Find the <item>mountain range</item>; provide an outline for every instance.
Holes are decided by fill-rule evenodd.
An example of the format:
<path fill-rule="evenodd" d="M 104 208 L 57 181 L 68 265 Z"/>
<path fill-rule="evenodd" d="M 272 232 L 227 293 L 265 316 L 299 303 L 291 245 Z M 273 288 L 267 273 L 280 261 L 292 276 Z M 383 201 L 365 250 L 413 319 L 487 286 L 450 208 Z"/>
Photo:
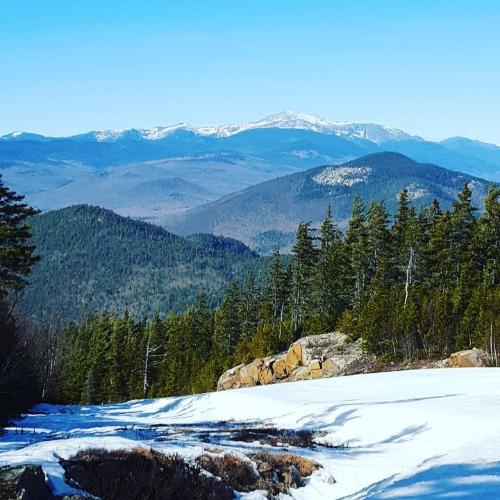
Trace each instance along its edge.
<path fill-rule="evenodd" d="M 256 122 L 221 126 L 198 128 L 183 124 L 147 129 L 133 129 L 121 131 L 95 131 L 68 137 L 57 138 L 22 132 L 15 132 L 0 137 L 0 172 L 11 187 L 27 197 L 28 202 L 45 211 L 75 204 L 89 203 L 111 209 L 121 214 L 157 223 L 174 214 L 178 214 L 265 181 L 320 165 L 340 164 L 373 153 L 388 151 L 399 152 L 417 161 L 436 165 L 491 180 L 500 180 L 500 147 L 465 138 L 453 138 L 438 142 L 432 142 L 390 127 L 368 123 L 337 122 L 306 114 L 282 112 Z"/>
<path fill-rule="evenodd" d="M 268 252 L 273 245 L 288 248 L 299 222 L 311 221 L 316 228 L 325 217 L 328 207 L 332 208 L 336 223 L 343 229 L 350 215 L 353 197 L 358 196 L 366 202 L 373 200 L 383 200 L 389 213 L 394 213 L 397 207 L 398 193 L 407 188 L 411 204 L 416 207 L 429 206 L 434 198 L 438 199 L 444 209 L 448 208 L 466 183 L 472 188 L 474 205 L 480 208 L 489 182 L 470 175 L 452 171 L 435 165 L 419 163 L 399 153 L 375 153 L 338 165 L 325 165 L 265 182 L 178 215 L 168 217 L 163 222 L 168 229 L 179 234 L 204 232 L 233 237 L 257 249 L 266 242 Z"/>

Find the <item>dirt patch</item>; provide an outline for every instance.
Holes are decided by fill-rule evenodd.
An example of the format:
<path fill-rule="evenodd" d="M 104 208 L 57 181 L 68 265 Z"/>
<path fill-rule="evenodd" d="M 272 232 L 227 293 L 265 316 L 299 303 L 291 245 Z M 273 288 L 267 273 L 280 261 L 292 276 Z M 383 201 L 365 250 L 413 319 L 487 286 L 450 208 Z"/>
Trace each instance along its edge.
<path fill-rule="evenodd" d="M 166 455 L 156 451 L 143 449 L 114 451 L 91 449 L 80 452 L 70 459 L 60 461 L 65 471 L 66 481 L 80 489 L 106 500 L 141 500 L 145 499 L 186 500 L 231 500 L 234 495 L 233 489 L 222 480 L 204 474 L 201 470 L 186 463 L 183 458 L 177 455 Z"/>
<path fill-rule="evenodd" d="M 313 432 L 308 430 L 296 430 L 272 428 L 244 428 L 235 432 L 230 438 L 232 441 L 249 442 L 253 442 L 257 441 L 263 444 L 267 444 L 275 447 L 282 446 L 294 446 L 304 448 L 311 448 L 314 446 L 313 437 Z"/>

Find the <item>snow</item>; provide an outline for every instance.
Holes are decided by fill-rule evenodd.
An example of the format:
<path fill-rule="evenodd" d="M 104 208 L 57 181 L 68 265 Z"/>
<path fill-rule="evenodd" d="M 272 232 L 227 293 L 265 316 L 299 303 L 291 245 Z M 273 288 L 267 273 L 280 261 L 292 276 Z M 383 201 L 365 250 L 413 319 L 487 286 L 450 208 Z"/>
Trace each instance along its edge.
<path fill-rule="evenodd" d="M 429 194 L 427 190 L 424 188 L 417 185 L 417 184 L 413 182 L 404 188 L 407 190 L 408 201 L 414 201 L 419 199 Z M 395 197 L 396 201 L 400 200 L 399 199 L 399 192 Z"/>
<path fill-rule="evenodd" d="M 292 491 L 291 497 L 298 499 L 371 498 L 499 498 L 500 485 L 500 368 L 470 368 L 466 369 L 434 369 L 370 374 L 282 384 L 181 397 L 134 401 L 100 406 L 75 406 L 39 405 L 29 414 L 12 425 L 0 439 L 0 464 L 40 463 L 44 468 L 50 485 L 58 495 L 72 490 L 64 482 L 58 457 L 67 458 L 79 450 L 91 447 L 115 449 L 143 446 L 193 457 L 201 453 L 207 445 L 194 433 L 179 432 L 179 427 L 195 429 L 224 428 L 251 422 L 285 428 L 324 431 L 323 442 L 346 446 L 336 449 L 319 446 L 314 449 L 291 448 L 292 452 L 318 460 L 324 467 L 312 475 L 306 486 Z M 239 443 L 228 440 L 217 443 L 217 447 L 237 453 L 256 450 L 255 443 Z M 259 493 L 244 497 L 258 499 Z M 167 438 L 158 439 L 159 433 Z"/>
<path fill-rule="evenodd" d="M 336 121 L 327 120 L 316 115 L 303 113 L 297 113 L 289 111 L 284 111 L 276 114 L 270 115 L 259 121 L 215 127 L 207 127 L 198 129 L 198 132 L 205 135 L 214 135 L 218 137 L 228 137 L 248 130 L 268 128 L 297 129 L 344 137 L 368 139 L 376 143 L 392 140 L 410 139 L 412 137 L 400 130 L 377 124 Z"/>
<path fill-rule="evenodd" d="M 373 170 L 369 167 L 328 167 L 312 178 L 318 184 L 333 186 L 340 185 L 351 187 L 356 184 L 361 183 L 366 183 L 369 175 Z"/>
<path fill-rule="evenodd" d="M 400 130 L 382 125 L 370 123 L 358 123 L 343 121 L 336 121 L 328 120 L 312 114 L 284 111 L 266 117 L 258 121 L 207 127 L 196 127 L 183 123 L 167 126 L 160 126 L 149 129 L 107 130 L 94 131 L 72 137 L 93 139 L 99 142 L 111 142 L 130 134 L 146 140 L 159 140 L 180 129 L 190 131 L 198 135 L 220 137 L 218 138 L 229 137 L 249 130 L 271 128 L 306 130 L 329 135 L 333 135 L 350 139 L 364 139 L 379 144 L 389 141 L 411 140 L 423 140 L 416 136 L 412 136 Z M 5 139 L 18 137 L 13 134 L 23 134 L 21 131 L 1 137 Z"/>

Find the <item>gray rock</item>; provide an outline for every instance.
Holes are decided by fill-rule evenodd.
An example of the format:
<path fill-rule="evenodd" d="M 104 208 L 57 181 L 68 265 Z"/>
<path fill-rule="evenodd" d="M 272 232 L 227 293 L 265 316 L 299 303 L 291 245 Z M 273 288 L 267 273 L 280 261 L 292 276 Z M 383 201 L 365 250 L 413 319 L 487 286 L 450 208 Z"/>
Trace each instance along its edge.
<path fill-rule="evenodd" d="M 239 365 L 225 372 L 219 379 L 217 389 L 221 390 L 280 382 L 286 382 L 336 376 L 367 371 L 367 366 L 375 357 L 365 353 L 360 340 L 353 342 L 347 335 L 337 332 L 329 333 L 304 337 L 293 343 L 286 352 L 265 358 L 259 358 L 246 365 Z"/>
<path fill-rule="evenodd" d="M 32 465 L 31 464 L 13 467 L 4 467 L 0 468 L 0 498 L 4 498 L 10 500 L 52 500 L 55 498 L 50 491 L 46 484 L 43 469 L 38 465 Z"/>

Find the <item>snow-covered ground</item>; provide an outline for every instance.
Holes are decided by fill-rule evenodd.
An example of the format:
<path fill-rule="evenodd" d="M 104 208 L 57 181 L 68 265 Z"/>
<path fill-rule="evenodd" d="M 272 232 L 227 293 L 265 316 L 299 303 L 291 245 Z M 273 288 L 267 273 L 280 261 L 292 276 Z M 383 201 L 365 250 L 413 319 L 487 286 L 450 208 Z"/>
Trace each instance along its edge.
<path fill-rule="evenodd" d="M 422 370 L 369 374 L 267 386 L 190 396 L 95 406 L 72 407 L 41 405 L 10 427 L 0 440 L 0 464 L 39 463 L 44 467 L 49 483 L 56 493 L 68 492 L 57 457 L 67 458 L 78 450 L 90 447 L 127 448 L 142 446 L 177 452 L 191 458 L 200 454 L 207 445 L 196 433 L 178 433 L 179 428 L 202 429 L 222 429 L 247 422 L 293 429 L 307 429 L 326 432 L 325 442 L 348 446 L 336 449 L 319 446 L 313 449 L 296 448 L 291 451 L 318 460 L 324 467 L 312 475 L 305 487 L 291 491 L 291 496 L 298 499 L 369 498 L 500 498 L 500 369 L 491 368 Z M 239 453 L 254 449 L 257 445 L 226 440 L 222 448 Z"/>

